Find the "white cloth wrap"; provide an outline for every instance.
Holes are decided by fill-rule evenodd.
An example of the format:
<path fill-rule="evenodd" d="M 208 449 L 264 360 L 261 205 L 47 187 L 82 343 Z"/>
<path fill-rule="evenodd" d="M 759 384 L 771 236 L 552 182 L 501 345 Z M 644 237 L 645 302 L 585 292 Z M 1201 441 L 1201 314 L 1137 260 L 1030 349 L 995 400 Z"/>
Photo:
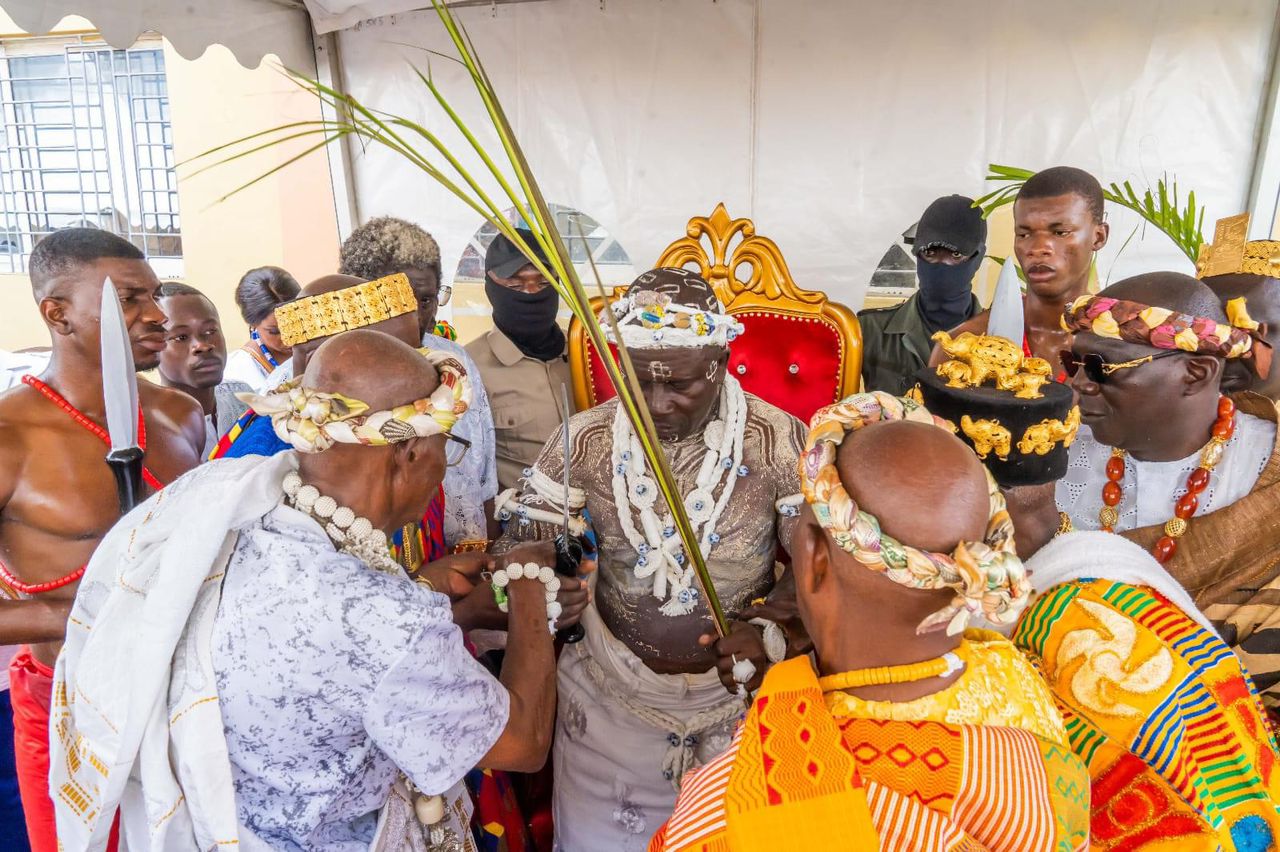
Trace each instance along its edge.
<path fill-rule="evenodd" d="M 1057 536 L 1037 552 L 1026 564 L 1033 589 L 1032 601 L 1058 584 L 1085 579 L 1097 579 L 1152 588 L 1212 634 L 1217 635 L 1217 631 L 1199 610 L 1188 593 L 1144 548 L 1119 535 L 1097 531 L 1078 531 Z"/>
<path fill-rule="evenodd" d="M 107 534 L 90 559 L 71 614 L 66 641 L 56 666 L 50 744 L 50 786 L 55 804 L 60 845 L 65 852 L 105 849 L 116 808 L 121 807 L 122 848 L 131 850 L 210 849 L 236 844 L 241 851 L 269 848 L 238 825 L 231 770 L 216 691 L 210 640 L 221 591 L 220 578 L 241 527 L 271 510 L 282 498 L 282 477 L 297 464 L 293 452 L 266 458 L 256 456 L 212 462 L 183 477 L 130 512 Z M 82 812 L 70 807 L 61 790 L 78 790 L 91 801 Z"/>
<path fill-rule="evenodd" d="M 666 320 L 673 321 L 676 313 L 688 315 L 703 314 L 716 324 L 710 334 L 700 336 L 692 327 L 680 328 L 670 324 L 656 329 L 644 326 L 640 319 L 643 308 L 635 306 L 630 296 L 623 296 L 599 312 L 598 317 L 607 339 L 614 344 L 618 343 L 612 323 L 603 311 L 612 309 L 623 343 L 628 349 L 647 350 L 666 348 L 692 348 L 711 347 L 724 348 L 745 330 L 743 324 L 732 316 L 719 311 L 708 311 L 674 303 L 666 306 Z"/>
<path fill-rule="evenodd" d="M 651 836 L 670 815 L 675 805 L 677 783 L 683 772 L 707 762 L 728 747 L 738 720 L 745 712 L 744 702 L 724 688 L 715 669 L 699 674 L 659 674 L 652 671 L 604 625 L 593 603 L 583 612 L 584 641 L 565 647 L 558 664 L 559 711 L 554 750 L 556 784 L 553 793 L 556 848 L 562 852 L 644 852 Z M 671 780 L 663 776 L 664 768 L 673 771 Z M 697 737 L 686 746 L 685 736 Z"/>

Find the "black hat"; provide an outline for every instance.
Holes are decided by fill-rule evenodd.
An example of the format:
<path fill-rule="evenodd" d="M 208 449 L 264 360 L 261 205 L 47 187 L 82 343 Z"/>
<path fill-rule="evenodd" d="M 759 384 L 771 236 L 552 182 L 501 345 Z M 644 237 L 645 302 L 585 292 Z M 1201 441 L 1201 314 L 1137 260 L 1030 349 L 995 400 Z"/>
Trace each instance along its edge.
<path fill-rule="evenodd" d="M 530 259 L 509 239 L 500 232 L 488 246 L 485 257 L 485 272 L 499 278 L 511 278 L 523 267 L 534 262 Z M 549 269 L 550 265 L 544 252 L 531 231 L 519 227 L 516 232 L 531 249 L 538 260 Z"/>
<path fill-rule="evenodd" d="M 912 250 L 915 255 L 928 248 L 941 246 L 969 257 L 984 249 L 987 235 L 987 224 L 980 209 L 973 206 L 973 199 L 954 194 L 937 199 L 925 210 L 915 228 Z"/>
<path fill-rule="evenodd" d="M 999 484 L 1006 487 L 1043 484 L 1060 479 L 1066 473 L 1069 446 L 1074 441 L 1079 422 L 1079 415 L 1070 387 L 1050 380 L 1038 388 L 1038 398 L 1020 398 L 1011 390 L 1003 390 L 992 385 L 955 387 L 948 384 L 948 377 L 938 374 L 944 367 L 926 368 L 916 374 L 920 399 L 930 413 L 947 421 L 960 439 L 974 448 Z"/>

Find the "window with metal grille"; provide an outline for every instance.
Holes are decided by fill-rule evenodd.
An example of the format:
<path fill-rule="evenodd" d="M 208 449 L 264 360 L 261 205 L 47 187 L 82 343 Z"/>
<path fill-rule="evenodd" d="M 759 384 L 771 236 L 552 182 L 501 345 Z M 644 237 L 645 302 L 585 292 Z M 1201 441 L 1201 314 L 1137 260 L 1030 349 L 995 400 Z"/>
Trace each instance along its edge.
<path fill-rule="evenodd" d="M 33 245 L 50 232 L 69 227 L 97 227 L 117 233 L 143 250 L 161 277 L 182 275 L 182 243 L 163 50 L 158 38 L 123 51 L 85 38 L 68 39 L 22 39 L 0 42 L 0 272 L 24 272 Z"/>

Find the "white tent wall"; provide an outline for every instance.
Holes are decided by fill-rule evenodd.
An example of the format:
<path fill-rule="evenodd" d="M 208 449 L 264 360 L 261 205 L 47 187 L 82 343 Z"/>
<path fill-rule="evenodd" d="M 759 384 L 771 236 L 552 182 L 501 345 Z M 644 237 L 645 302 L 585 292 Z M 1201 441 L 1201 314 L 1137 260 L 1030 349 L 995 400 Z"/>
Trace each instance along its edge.
<path fill-rule="evenodd" d="M 1205 224 L 1245 209 L 1270 65 L 1277 4 L 1255 0 L 1210 0 L 1203 2 L 1084 0 L 1053 8 L 1035 0 L 848 2 L 808 0 L 553 0 L 458 11 L 486 64 L 549 200 L 582 209 L 617 237 L 640 269 L 653 261 L 691 215 L 708 213 L 717 200 L 779 242 L 799 282 L 857 306 L 880 256 L 935 196 L 952 192 L 979 195 L 988 162 L 1037 168 L 1058 164 L 1080 165 L 1106 182 L 1130 179 L 1139 188 L 1167 173 L 1209 210 Z M 339 35 L 346 90 L 370 105 L 411 116 L 433 130 L 449 124 L 407 63 L 426 64 L 427 55 L 403 45 L 452 50 L 434 12 L 385 16 Z M 448 277 L 480 218 L 392 153 L 375 148 L 354 154 L 354 179 L 359 216 L 400 215 L 428 225 L 441 243 Z M 1098 265 L 1104 279 L 1160 268 L 1192 271 L 1188 260 L 1160 234 L 1139 234 L 1120 252 L 1139 220 L 1127 211 L 1109 208 L 1113 236 Z M 437 82 L 472 126 L 485 126 L 480 105 L 458 65 L 435 57 L 430 63 Z"/>

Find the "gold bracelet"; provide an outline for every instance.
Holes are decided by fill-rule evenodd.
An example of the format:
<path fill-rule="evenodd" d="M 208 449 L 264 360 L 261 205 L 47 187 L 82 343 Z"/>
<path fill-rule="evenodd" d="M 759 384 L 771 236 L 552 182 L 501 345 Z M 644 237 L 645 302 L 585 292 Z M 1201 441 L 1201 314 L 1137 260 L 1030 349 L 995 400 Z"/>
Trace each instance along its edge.
<path fill-rule="evenodd" d="M 416 576 L 414 579 L 416 583 L 424 586 L 434 593 L 438 593 L 438 591 L 432 582 L 424 576 Z"/>

